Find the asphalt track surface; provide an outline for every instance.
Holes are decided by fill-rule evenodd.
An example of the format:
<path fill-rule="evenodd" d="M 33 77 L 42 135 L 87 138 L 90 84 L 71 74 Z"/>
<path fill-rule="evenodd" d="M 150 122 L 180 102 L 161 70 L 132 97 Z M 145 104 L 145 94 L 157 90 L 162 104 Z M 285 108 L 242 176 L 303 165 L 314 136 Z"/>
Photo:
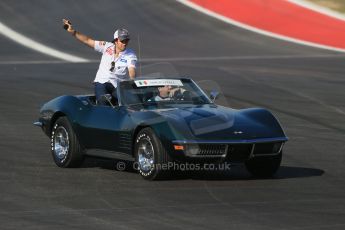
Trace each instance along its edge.
<path fill-rule="evenodd" d="M 61 61 L 23 47 L 4 37 L 0 37 L 0 126 L 0 229 L 244 229 L 345 229 L 345 169 L 345 148 L 343 143 L 345 135 L 345 63 L 345 54 L 306 47 L 258 35 L 223 23 L 203 15 L 173 1 L 53 1 L 18 1 L 0 1 L 0 20 L 10 27 L 35 40 L 57 49 L 95 61 L 90 63 L 74 64 Z M 234 167 L 227 171 L 189 174 L 167 181 L 145 182 L 134 170 L 116 171 L 116 161 L 88 159 L 80 169 L 62 169 L 55 166 L 49 151 L 49 139 L 32 123 L 37 117 L 40 106 L 48 100 L 63 94 L 81 94 L 93 92 L 91 82 L 94 78 L 97 67 L 98 54 L 78 43 L 62 30 L 61 21 L 62 17 L 69 17 L 79 30 L 96 38 L 111 40 L 113 30 L 117 27 L 126 27 L 133 33 L 130 46 L 138 52 L 140 45 L 140 57 L 144 66 L 159 61 L 170 61 L 181 74 L 190 76 L 196 80 L 213 80 L 219 84 L 228 104 L 234 108 L 265 107 L 278 116 L 290 139 L 285 148 L 282 166 L 273 179 L 253 179 L 242 167 Z"/>

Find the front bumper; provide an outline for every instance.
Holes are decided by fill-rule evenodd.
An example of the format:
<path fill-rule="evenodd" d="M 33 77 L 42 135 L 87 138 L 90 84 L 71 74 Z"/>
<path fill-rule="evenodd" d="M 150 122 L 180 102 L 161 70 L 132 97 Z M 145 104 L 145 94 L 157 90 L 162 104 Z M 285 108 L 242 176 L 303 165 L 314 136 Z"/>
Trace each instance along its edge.
<path fill-rule="evenodd" d="M 39 121 L 37 121 L 32 124 L 34 125 L 42 128 L 43 127 L 43 123 Z"/>
<path fill-rule="evenodd" d="M 284 143 L 289 139 L 286 137 L 281 137 L 277 138 L 265 138 L 246 140 L 176 140 L 172 141 L 173 147 L 173 151 L 172 155 L 175 159 L 184 160 L 196 160 L 201 161 L 208 160 L 226 160 L 232 162 L 243 162 L 249 159 L 254 157 L 271 156 L 278 155 L 282 150 Z"/>

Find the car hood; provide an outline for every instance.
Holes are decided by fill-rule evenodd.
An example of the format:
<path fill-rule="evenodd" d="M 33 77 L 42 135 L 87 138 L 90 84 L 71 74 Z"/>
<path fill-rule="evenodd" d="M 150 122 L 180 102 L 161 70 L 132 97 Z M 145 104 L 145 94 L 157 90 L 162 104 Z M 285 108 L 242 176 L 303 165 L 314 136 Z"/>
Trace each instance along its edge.
<path fill-rule="evenodd" d="M 285 137 L 285 135 L 280 125 L 274 116 L 269 111 L 262 109 L 253 109 L 237 110 L 211 104 L 191 107 L 167 108 L 154 110 L 155 113 L 163 118 L 177 133 L 185 139 L 200 140 L 237 140 L 248 139 L 248 140 L 260 138 Z"/>

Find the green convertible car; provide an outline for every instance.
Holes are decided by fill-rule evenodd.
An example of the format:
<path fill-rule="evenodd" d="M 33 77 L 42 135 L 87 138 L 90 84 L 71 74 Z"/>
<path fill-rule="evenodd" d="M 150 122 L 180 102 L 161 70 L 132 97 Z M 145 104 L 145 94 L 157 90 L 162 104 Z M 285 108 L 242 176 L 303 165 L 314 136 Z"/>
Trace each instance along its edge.
<path fill-rule="evenodd" d="M 76 167 L 81 164 L 85 155 L 90 155 L 102 157 L 125 159 L 136 162 L 139 173 L 146 179 L 152 180 L 166 177 L 173 173 L 169 168 L 160 166 L 171 163 L 202 162 L 217 162 L 244 163 L 249 172 L 258 177 L 265 177 L 273 175 L 278 169 L 281 162 L 283 145 L 288 140 L 279 122 L 268 110 L 260 108 L 253 108 L 237 110 L 218 105 L 214 102 L 217 97 L 217 92 L 211 92 L 210 96 L 206 95 L 194 81 L 188 78 L 138 78 L 119 82 L 117 89 L 117 98 L 112 98 L 108 95 L 104 95 L 103 99 L 106 103 L 101 105 L 97 102 L 94 95 L 70 96 L 60 96 L 44 104 L 41 109 L 39 120 L 33 124 L 41 127 L 44 133 L 51 138 L 51 150 L 54 161 L 60 167 Z M 166 89 L 165 96 L 159 94 Z"/>

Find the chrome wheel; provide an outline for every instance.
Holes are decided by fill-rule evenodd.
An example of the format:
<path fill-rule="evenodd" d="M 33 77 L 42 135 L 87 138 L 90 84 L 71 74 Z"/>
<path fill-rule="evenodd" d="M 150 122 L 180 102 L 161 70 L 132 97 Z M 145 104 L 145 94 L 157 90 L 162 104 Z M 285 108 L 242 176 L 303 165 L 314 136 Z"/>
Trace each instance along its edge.
<path fill-rule="evenodd" d="M 69 139 L 67 130 L 62 126 L 60 126 L 55 130 L 54 141 L 54 146 L 53 150 L 57 160 L 58 158 L 60 162 L 64 162 L 66 159 L 68 154 L 69 148 Z"/>
<path fill-rule="evenodd" d="M 138 151 L 138 162 L 140 170 L 144 173 L 148 173 L 153 170 L 154 166 L 154 150 L 153 146 L 151 142 L 148 138 L 144 138 L 140 140 Z"/>
<path fill-rule="evenodd" d="M 147 180 L 155 180 L 167 178 L 170 176 L 171 170 L 166 167 L 172 161 L 160 139 L 157 136 L 154 131 L 151 127 L 147 127 L 140 130 L 136 136 L 134 148 L 135 149 L 134 153 L 136 162 L 136 168 L 142 177 Z"/>

